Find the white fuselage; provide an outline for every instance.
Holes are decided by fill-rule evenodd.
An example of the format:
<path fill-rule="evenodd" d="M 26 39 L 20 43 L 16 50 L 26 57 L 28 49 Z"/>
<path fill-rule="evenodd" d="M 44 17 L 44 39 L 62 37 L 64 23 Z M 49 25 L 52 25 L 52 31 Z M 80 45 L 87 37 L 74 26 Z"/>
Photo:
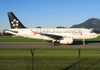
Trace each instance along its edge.
<path fill-rule="evenodd" d="M 55 43 L 66 44 L 72 44 L 73 43 L 73 39 L 83 39 L 83 45 L 84 43 L 84 39 L 90 39 L 98 37 L 98 35 L 91 30 L 90 29 L 82 28 L 26 28 L 19 20 L 13 13 L 14 12 L 8 12 L 8 16 L 10 23 L 11 29 L 8 29 L 4 32 L 6 33 L 10 33 L 16 35 L 14 36 L 19 36 L 31 38 L 40 39 L 52 40 L 52 45 L 55 45 Z"/>
<path fill-rule="evenodd" d="M 44 35 L 41 35 L 41 33 L 46 34 L 55 35 L 65 37 L 71 37 L 73 39 L 90 39 L 98 37 L 98 35 L 91 30 L 90 29 L 82 28 L 23 28 L 19 29 L 15 28 L 16 29 L 9 29 L 5 32 L 13 34 L 17 36 L 21 36 L 31 38 L 40 39 L 53 40 L 52 38 Z"/>

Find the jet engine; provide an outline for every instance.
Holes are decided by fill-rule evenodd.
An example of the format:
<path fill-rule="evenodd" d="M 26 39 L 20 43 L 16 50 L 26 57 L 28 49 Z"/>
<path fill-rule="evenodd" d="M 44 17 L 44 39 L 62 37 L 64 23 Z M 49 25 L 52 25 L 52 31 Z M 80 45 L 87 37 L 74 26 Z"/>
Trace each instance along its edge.
<path fill-rule="evenodd" d="M 69 37 L 64 37 L 66 38 L 61 38 L 59 42 L 62 44 L 72 44 L 73 42 L 73 38 Z"/>

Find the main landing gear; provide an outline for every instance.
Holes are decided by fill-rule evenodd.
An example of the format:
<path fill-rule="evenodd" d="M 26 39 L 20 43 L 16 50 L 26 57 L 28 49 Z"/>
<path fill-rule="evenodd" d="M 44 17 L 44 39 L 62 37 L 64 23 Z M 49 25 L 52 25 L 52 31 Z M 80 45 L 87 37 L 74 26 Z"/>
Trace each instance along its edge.
<path fill-rule="evenodd" d="M 59 44 L 59 40 L 53 40 L 51 44 L 52 46 L 57 45 Z"/>

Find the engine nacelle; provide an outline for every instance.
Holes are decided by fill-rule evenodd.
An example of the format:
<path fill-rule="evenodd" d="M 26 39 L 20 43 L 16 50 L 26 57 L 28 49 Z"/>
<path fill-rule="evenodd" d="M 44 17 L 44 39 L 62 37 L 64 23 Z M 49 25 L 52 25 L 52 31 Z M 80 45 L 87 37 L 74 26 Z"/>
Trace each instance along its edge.
<path fill-rule="evenodd" d="M 65 37 L 67 38 L 61 38 L 60 41 L 61 44 L 72 44 L 73 42 L 73 38 L 69 37 Z"/>

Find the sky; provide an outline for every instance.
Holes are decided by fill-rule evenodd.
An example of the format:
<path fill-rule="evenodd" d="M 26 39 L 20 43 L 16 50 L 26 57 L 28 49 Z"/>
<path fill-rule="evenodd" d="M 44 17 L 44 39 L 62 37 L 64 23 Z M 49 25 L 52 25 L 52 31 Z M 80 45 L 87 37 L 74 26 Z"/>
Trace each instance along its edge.
<path fill-rule="evenodd" d="M 0 30 L 5 29 L 9 29 L 10 27 L 8 18 L 7 13 L 8 12 L 13 12 L 23 24 L 27 27 L 33 27 L 31 28 L 39 26 L 49 28 L 47 27 L 52 28 L 59 26 L 70 27 L 75 24 L 79 24 L 85 21 L 90 18 L 100 18 L 100 0 L 0 0 L 0 25 L 1 23 L 0 28 Z"/>

